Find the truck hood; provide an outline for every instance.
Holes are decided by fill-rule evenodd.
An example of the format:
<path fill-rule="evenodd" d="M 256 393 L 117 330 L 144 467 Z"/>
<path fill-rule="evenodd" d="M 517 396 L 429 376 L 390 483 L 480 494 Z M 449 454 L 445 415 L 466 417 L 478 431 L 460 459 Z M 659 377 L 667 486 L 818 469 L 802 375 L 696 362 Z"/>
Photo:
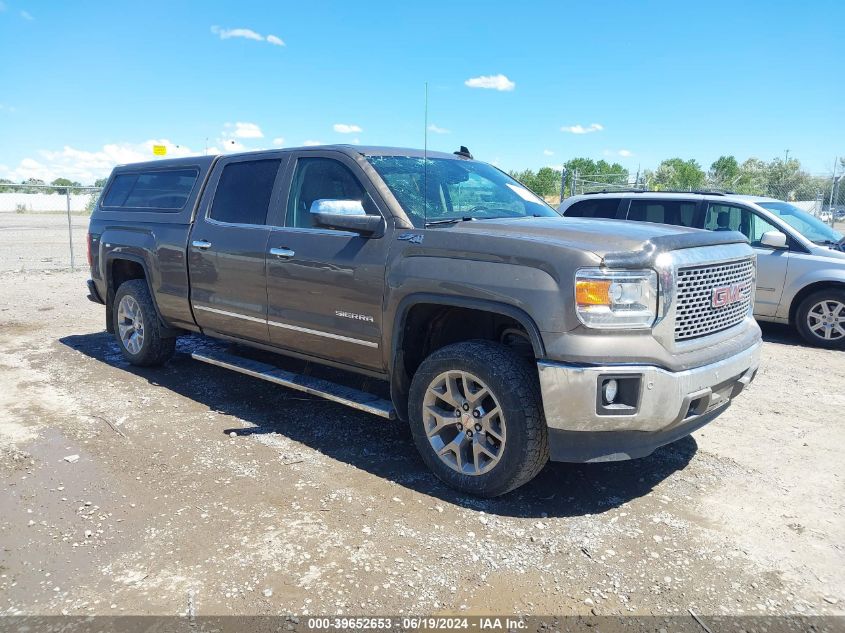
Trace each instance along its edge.
<path fill-rule="evenodd" d="M 607 265 L 631 266 L 652 259 L 657 252 L 723 244 L 748 242 L 743 234 L 734 231 L 716 232 L 661 224 L 602 219 L 560 218 L 538 218 L 507 218 L 491 220 L 465 221 L 454 226 L 453 230 L 468 233 L 494 235 L 501 237 L 511 236 L 517 239 L 537 241 L 593 252 L 604 260 Z"/>

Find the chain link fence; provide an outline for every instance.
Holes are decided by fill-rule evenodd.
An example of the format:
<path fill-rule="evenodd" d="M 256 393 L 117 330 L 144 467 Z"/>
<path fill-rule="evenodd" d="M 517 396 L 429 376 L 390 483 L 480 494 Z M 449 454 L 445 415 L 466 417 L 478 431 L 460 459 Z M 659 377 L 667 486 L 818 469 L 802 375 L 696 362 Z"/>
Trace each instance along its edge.
<path fill-rule="evenodd" d="M 3 183 L 0 187 L 0 272 L 40 270 L 76 270 L 87 266 L 87 250 L 86 237 L 89 218 L 102 189 L 98 187 L 73 186 L 69 187 L 49 185 Z"/>

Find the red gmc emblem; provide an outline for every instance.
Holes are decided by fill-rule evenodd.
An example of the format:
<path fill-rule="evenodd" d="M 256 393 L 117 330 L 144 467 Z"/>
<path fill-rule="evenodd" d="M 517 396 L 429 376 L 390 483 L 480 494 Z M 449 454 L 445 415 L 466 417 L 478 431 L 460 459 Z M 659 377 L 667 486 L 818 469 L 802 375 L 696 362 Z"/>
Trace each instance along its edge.
<path fill-rule="evenodd" d="M 745 281 L 725 286 L 720 286 L 712 288 L 711 301 L 711 308 L 720 308 L 742 301 L 747 298 L 750 288 L 750 283 Z"/>

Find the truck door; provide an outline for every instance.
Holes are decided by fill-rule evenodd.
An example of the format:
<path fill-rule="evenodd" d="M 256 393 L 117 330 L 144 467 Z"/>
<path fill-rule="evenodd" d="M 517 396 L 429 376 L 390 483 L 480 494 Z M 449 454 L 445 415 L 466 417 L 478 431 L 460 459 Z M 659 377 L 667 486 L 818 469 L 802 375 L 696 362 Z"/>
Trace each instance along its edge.
<path fill-rule="evenodd" d="M 285 186 L 287 197 L 284 225 L 272 229 L 268 245 L 267 276 L 270 339 L 273 345 L 306 354 L 378 370 L 384 369 L 381 346 L 382 318 L 385 272 L 389 241 L 386 237 L 365 237 L 353 232 L 316 227 L 311 220 L 310 208 L 314 200 L 325 199 L 360 200 L 368 213 L 385 215 L 376 202 L 381 199 L 353 159 L 336 152 L 302 152 L 294 155 L 289 170 L 291 174 Z"/>
<path fill-rule="evenodd" d="M 267 215 L 279 209 L 280 183 L 279 175 L 284 158 L 279 154 L 269 157 L 235 157 L 218 160 L 189 237 L 188 250 L 192 309 L 197 323 L 206 333 L 217 333 L 264 343 L 268 342 L 266 275 L 266 254 L 270 231 Z"/>
<path fill-rule="evenodd" d="M 710 202 L 706 212 L 704 228 L 715 231 L 733 230 L 742 232 L 749 240 L 757 255 L 757 286 L 754 309 L 755 314 L 761 316 L 775 316 L 782 296 L 789 263 L 789 251 L 775 249 L 761 244 L 762 235 L 769 231 L 779 231 L 781 230 L 748 208 L 715 202 Z"/>

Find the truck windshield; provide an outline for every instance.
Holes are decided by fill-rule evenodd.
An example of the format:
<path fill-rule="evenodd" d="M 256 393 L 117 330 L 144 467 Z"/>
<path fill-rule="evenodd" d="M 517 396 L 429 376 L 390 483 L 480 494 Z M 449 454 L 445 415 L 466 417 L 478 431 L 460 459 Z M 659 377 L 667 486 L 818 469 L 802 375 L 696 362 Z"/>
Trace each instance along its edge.
<path fill-rule="evenodd" d="M 367 159 L 382 178 L 416 227 L 444 224 L 467 219 L 519 218 L 528 217 L 554 217 L 558 214 L 540 198 L 504 173 L 487 164 L 478 161 L 437 158 L 424 159 L 415 157 L 395 156 L 372 156 Z"/>
<path fill-rule="evenodd" d="M 843 235 L 812 215 L 788 203 L 779 201 L 765 201 L 756 203 L 775 214 L 782 220 L 791 226 L 812 242 L 820 244 L 836 244 L 843 240 Z"/>

